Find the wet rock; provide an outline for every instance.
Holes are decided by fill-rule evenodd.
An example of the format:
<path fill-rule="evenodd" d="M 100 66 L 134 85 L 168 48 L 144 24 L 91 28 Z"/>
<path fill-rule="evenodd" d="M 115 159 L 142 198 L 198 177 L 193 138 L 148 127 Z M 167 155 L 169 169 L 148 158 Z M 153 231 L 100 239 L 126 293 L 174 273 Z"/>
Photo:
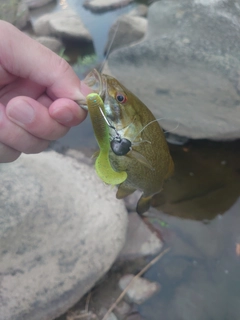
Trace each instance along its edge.
<path fill-rule="evenodd" d="M 142 192 L 138 190 L 137 189 L 134 193 L 128 196 L 123 199 L 125 203 L 126 207 L 129 212 L 135 212 L 136 210 L 137 203 L 140 198 L 142 194 Z"/>
<path fill-rule="evenodd" d="M 234 1 L 210 1 L 211 11 L 208 5 L 202 5 L 201 2 L 188 0 L 178 1 L 163 0 L 152 4 L 149 9 L 148 20 L 149 25 L 147 34 L 143 41 L 116 51 L 109 56 L 108 66 L 103 72 L 109 72 L 145 102 L 158 118 L 164 118 L 160 123 L 163 128 L 170 131 L 177 126 L 173 133 L 195 139 L 206 138 L 215 140 L 234 139 L 240 137 L 240 98 L 239 94 L 240 44 L 239 22 L 240 8 Z"/>
<path fill-rule="evenodd" d="M 145 5 L 141 4 L 137 6 L 132 10 L 128 13 L 128 15 L 133 16 L 146 17 L 148 12 L 148 7 Z"/>
<path fill-rule="evenodd" d="M 25 1 L 20 1 L 18 5 L 16 17 L 15 26 L 19 28 L 20 29 L 22 29 L 27 26 L 28 21 L 29 23 L 30 18 L 30 14 L 27 5 L 23 2 Z"/>
<path fill-rule="evenodd" d="M 131 309 L 131 306 L 127 303 L 128 302 L 122 301 L 118 304 L 117 303 L 116 309 L 115 307 L 116 312 L 122 316 L 125 316 L 130 313 Z"/>
<path fill-rule="evenodd" d="M 146 279 L 139 277 L 140 278 L 135 278 L 129 289 L 128 289 L 126 294 L 128 299 L 132 302 L 139 304 L 140 304 L 147 300 L 148 299 L 161 288 L 159 284 L 155 282 L 151 282 Z M 124 275 L 119 281 L 119 286 L 123 291 L 127 287 L 130 282 L 134 277 L 134 275 L 128 274 L 129 275 Z"/>
<path fill-rule="evenodd" d="M 130 213 L 129 216 L 129 221 L 126 241 L 125 245 L 120 254 L 118 259 L 131 259 L 148 255 L 152 255 L 158 253 L 161 249 L 163 245 L 159 238 L 148 228 L 146 224 L 142 221 L 137 213 Z"/>
<path fill-rule="evenodd" d="M 143 38 L 146 32 L 147 28 L 147 21 L 145 18 L 136 16 L 128 15 L 123 15 L 119 18 L 118 18 L 109 31 L 108 40 L 104 50 L 105 54 L 122 47 L 138 41 Z"/>
<path fill-rule="evenodd" d="M 94 12 L 102 12 L 119 8 L 123 8 L 122 7 L 127 5 L 132 2 L 134 1 L 132 0 L 86 0 L 83 5 L 86 8 Z"/>
<path fill-rule="evenodd" d="M 144 320 L 139 313 L 136 313 L 132 314 L 126 317 L 124 320 Z"/>
<path fill-rule="evenodd" d="M 47 152 L 37 155 L 22 155 L 16 162 L 9 164 L 1 164 L 0 209 L 0 301 L 1 319 L 8 320 L 22 319 L 27 320 L 53 319 L 63 313 L 80 299 L 110 267 L 116 258 L 124 243 L 127 224 L 127 216 L 124 203 L 115 198 L 115 191 L 103 184 L 97 177 L 93 168 L 74 159 L 52 152 Z"/>
<path fill-rule="evenodd" d="M 189 138 L 181 136 L 179 136 L 173 133 L 167 132 L 165 135 L 167 142 L 171 144 L 178 145 L 183 145 L 189 142 Z"/>
<path fill-rule="evenodd" d="M 36 21 L 33 25 L 34 30 L 37 36 L 56 36 L 65 39 L 77 40 L 81 41 L 92 42 L 92 38 L 90 34 L 82 22 L 80 18 L 76 13 L 69 9 L 68 10 L 60 11 L 55 13 L 49 14 L 44 15 L 38 19 Z"/>
<path fill-rule="evenodd" d="M 28 8 L 32 9 L 34 8 L 38 8 L 43 6 L 47 4 L 52 2 L 56 2 L 56 0 L 24 0 L 24 1 L 28 7 Z"/>
<path fill-rule="evenodd" d="M 27 24 L 29 20 L 29 11 L 24 1 L 13 0 L 11 1 L 0 0 L 0 19 L 3 20 L 7 21 L 13 24 L 20 29 L 25 27 Z"/>
<path fill-rule="evenodd" d="M 176 290 L 175 289 L 175 294 L 171 302 L 166 307 L 164 314 L 168 320 L 173 320 L 177 319 L 182 320 L 189 320 L 194 319 L 198 320 L 205 319 L 223 319 L 228 312 L 228 302 L 227 294 L 229 293 L 223 294 L 222 287 L 223 283 L 213 282 L 203 270 L 197 269 L 187 284 L 180 284 Z M 238 318 L 226 316 L 228 318 L 233 320 L 237 320 Z M 224 297 L 227 297 L 226 301 Z"/>
<path fill-rule="evenodd" d="M 106 318 L 106 320 L 118 320 L 118 319 L 114 313 L 112 311 Z M 99 313 L 100 316 L 103 317 L 104 317 L 107 312 L 107 309 L 103 307 L 102 307 Z"/>
<path fill-rule="evenodd" d="M 60 53 L 58 52 L 63 48 L 63 44 L 60 40 L 53 37 L 41 36 L 43 37 L 39 37 L 35 38 L 38 42 L 45 46 L 56 53 Z"/>

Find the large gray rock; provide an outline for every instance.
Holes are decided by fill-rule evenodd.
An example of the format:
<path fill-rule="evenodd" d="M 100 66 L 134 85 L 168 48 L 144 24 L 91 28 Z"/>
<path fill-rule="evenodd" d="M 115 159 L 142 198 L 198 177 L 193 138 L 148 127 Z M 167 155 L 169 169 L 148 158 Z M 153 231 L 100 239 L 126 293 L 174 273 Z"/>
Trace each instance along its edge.
<path fill-rule="evenodd" d="M 109 56 L 108 63 L 104 71 L 110 73 L 136 94 L 141 99 L 146 103 L 158 118 L 165 118 L 160 121 L 163 128 L 170 131 L 174 129 L 174 133 L 191 138 L 207 138 L 216 140 L 240 138 L 240 87 L 239 83 L 240 57 L 240 8 L 239 3 L 232 1 L 199 1 L 185 0 L 181 1 L 163 0 L 150 5 L 148 18 L 149 26 L 147 34 L 143 41 L 137 44 L 117 50 Z"/>
<path fill-rule="evenodd" d="M 112 26 L 110 30 L 108 35 L 108 39 L 107 43 L 105 47 L 105 54 L 110 52 L 114 50 L 138 41 L 143 38 L 146 32 L 147 28 L 147 22 L 146 18 L 132 15 L 127 15 L 127 14 L 119 17 L 116 21 Z"/>
<path fill-rule="evenodd" d="M 90 42 L 92 42 L 92 38 L 89 32 L 85 27 L 79 16 L 75 12 L 70 9 L 60 11 L 53 13 L 44 15 L 39 18 L 34 22 L 33 27 L 34 31 L 37 36 L 56 36 L 65 39 L 69 39 Z"/>
<path fill-rule="evenodd" d="M 0 169 L 1 178 L 0 195 L 0 320 L 30 320 L 54 319 L 78 301 L 110 267 L 124 244 L 127 224 L 127 214 L 123 202 L 115 199 L 115 190 L 103 184 L 96 175 L 93 168 L 72 158 L 60 155 L 54 152 L 48 152 L 37 155 L 22 155 L 16 162 L 9 164 L 1 164 Z"/>

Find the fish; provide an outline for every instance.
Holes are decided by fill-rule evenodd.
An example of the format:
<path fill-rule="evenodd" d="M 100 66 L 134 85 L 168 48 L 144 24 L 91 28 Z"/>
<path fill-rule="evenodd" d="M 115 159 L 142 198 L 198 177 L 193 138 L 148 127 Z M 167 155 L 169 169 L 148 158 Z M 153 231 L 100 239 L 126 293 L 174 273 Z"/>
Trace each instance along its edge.
<path fill-rule="evenodd" d="M 86 101 L 86 105 L 80 105 L 89 111 L 94 131 L 100 150 L 97 156 L 95 166 L 97 173 L 102 180 L 106 183 L 119 186 L 115 198 L 122 199 L 139 189 L 143 193 L 137 203 L 136 211 L 139 215 L 143 215 L 150 207 L 151 200 L 154 195 L 162 191 L 164 182 L 173 174 L 174 168 L 174 164 L 165 137 L 164 133 L 157 120 L 145 104 L 115 78 L 105 74 L 100 74 L 95 68 L 86 77 L 83 81 L 92 89 L 93 93 L 87 96 Z"/>

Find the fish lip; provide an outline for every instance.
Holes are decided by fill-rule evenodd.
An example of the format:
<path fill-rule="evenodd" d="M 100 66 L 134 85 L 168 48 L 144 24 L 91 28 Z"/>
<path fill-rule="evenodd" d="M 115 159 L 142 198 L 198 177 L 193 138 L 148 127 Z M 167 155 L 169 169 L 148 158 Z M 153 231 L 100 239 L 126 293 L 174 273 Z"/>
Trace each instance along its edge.
<path fill-rule="evenodd" d="M 89 87 L 91 88 L 93 92 L 98 94 L 102 98 L 103 102 L 106 101 L 106 96 L 108 96 L 107 91 L 107 84 L 106 77 L 99 72 L 98 70 L 94 69 L 91 71 L 90 71 L 82 81 Z M 86 99 L 84 100 L 75 101 L 85 110 L 88 110 Z"/>
<path fill-rule="evenodd" d="M 104 81 L 104 77 L 95 69 L 94 69 L 90 72 L 89 72 L 83 81 L 86 85 L 90 87 L 93 91 L 94 92 L 98 94 L 103 98 L 106 90 L 106 81 Z"/>
<path fill-rule="evenodd" d="M 83 82 L 102 98 L 104 105 L 113 103 L 110 98 L 108 91 L 107 77 L 103 74 L 101 74 L 98 70 L 94 69 L 91 71 L 90 71 L 84 79 Z M 81 101 L 80 105 L 83 109 L 88 110 L 86 102 Z"/>

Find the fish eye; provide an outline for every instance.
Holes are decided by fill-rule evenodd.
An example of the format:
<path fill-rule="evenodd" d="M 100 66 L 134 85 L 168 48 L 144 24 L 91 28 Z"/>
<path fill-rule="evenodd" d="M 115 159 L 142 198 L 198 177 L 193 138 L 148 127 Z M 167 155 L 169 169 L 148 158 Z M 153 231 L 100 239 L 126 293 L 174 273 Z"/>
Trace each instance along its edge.
<path fill-rule="evenodd" d="M 127 99 L 126 95 L 125 95 L 121 93 L 117 93 L 116 96 L 116 100 L 120 103 L 124 103 L 128 100 Z"/>

